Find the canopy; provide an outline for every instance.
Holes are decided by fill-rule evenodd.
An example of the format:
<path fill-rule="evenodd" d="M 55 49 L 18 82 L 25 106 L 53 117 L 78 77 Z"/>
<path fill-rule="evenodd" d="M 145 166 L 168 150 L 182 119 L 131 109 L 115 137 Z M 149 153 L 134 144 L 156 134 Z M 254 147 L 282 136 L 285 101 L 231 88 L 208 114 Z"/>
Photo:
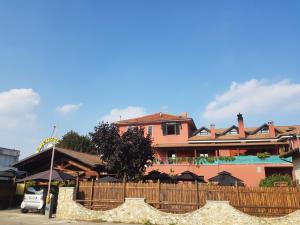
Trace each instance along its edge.
<path fill-rule="evenodd" d="M 33 180 L 38 181 L 49 181 L 49 178 L 50 170 L 48 170 L 29 176 L 28 176 L 22 179 L 18 179 L 17 182 L 21 182 Z M 52 181 L 59 181 L 72 180 L 76 179 L 75 177 L 61 171 L 57 170 L 54 169 L 52 172 Z"/>
<path fill-rule="evenodd" d="M 218 173 L 218 175 L 209 179 L 208 180 L 212 182 L 216 182 L 220 185 L 225 186 L 233 186 L 237 185 L 240 186 L 244 186 L 243 181 L 238 178 L 231 175 L 232 174 L 226 171 L 221 171 L 223 172 Z"/>
<path fill-rule="evenodd" d="M 5 177 L 10 178 L 22 176 L 24 174 L 26 173 L 24 171 L 20 171 L 16 168 L 12 167 L 0 167 L 0 177 Z"/>
<path fill-rule="evenodd" d="M 177 181 L 196 181 L 200 182 L 205 183 L 204 178 L 203 176 L 199 176 L 196 174 L 190 171 L 185 171 L 183 172 L 178 176 L 176 178 Z"/>
<path fill-rule="evenodd" d="M 113 182 L 121 182 L 121 180 L 111 176 L 106 176 L 101 178 L 100 177 L 99 182 L 108 182 L 106 183 Z"/>
<path fill-rule="evenodd" d="M 150 172 L 149 171 L 148 175 L 144 176 L 144 180 L 172 180 L 172 179 L 168 174 L 159 172 L 160 171 L 154 170 Z"/>

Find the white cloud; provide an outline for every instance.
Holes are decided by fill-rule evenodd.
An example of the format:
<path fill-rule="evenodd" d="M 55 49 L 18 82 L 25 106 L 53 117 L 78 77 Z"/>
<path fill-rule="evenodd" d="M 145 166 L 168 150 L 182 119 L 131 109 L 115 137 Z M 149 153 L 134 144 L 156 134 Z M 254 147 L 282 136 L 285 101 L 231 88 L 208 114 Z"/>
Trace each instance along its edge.
<path fill-rule="evenodd" d="M 109 122 L 115 122 L 120 120 L 120 115 L 122 120 L 138 117 L 140 117 L 146 115 L 146 111 L 145 108 L 141 107 L 138 107 L 130 106 L 122 109 L 116 108 L 111 110 L 109 114 L 102 116 L 100 120 L 102 121 Z"/>
<path fill-rule="evenodd" d="M 0 92 L 0 146 L 10 148 L 17 149 L 21 150 L 21 156 L 23 157 L 35 151 L 32 147 L 35 142 L 36 136 L 40 133 L 37 129 L 37 116 L 35 110 L 39 104 L 40 100 L 40 96 L 32 89 L 10 89 L 12 90 L 4 91 Z"/>
<path fill-rule="evenodd" d="M 211 121 L 231 118 L 240 112 L 249 115 L 258 115 L 274 113 L 295 113 L 300 112 L 300 84 L 290 82 L 286 80 L 274 83 L 269 83 L 265 81 L 253 79 L 243 83 L 239 83 L 233 82 L 228 90 L 221 94 L 216 96 L 214 100 L 208 103 L 203 114 L 204 118 Z"/>
<path fill-rule="evenodd" d="M 0 129 L 11 129 L 16 128 L 20 126 L 30 126 L 34 124 L 36 116 L 34 112 L 34 108 L 39 104 L 40 98 L 38 94 L 31 89 L 12 89 L 8 91 L 0 92 L 0 122 L 1 126 Z"/>
<path fill-rule="evenodd" d="M 57 107 L 56 110 L 58 112 L 62 114 L 65 114 L 76 111 L 82 106 L 81 102 L 80 104 L 68 104 L 61 106 Z"/>

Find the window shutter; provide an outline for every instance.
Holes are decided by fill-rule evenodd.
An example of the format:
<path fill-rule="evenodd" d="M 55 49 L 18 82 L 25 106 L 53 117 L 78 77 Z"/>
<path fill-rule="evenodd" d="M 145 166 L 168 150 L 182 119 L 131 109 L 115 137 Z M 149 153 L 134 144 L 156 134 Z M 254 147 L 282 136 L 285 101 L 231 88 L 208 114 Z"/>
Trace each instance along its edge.
<path fill-rule="evenodd" d="M 164 136 L 167 135 L 167 126 L 164 122 L 162 125 L 163 134 Z"/>
<path fill-rule="evenodd" d="M 180 125 L 178 122 L 175 126 L 175 134 L 178 135 L 180 134 Z"/>

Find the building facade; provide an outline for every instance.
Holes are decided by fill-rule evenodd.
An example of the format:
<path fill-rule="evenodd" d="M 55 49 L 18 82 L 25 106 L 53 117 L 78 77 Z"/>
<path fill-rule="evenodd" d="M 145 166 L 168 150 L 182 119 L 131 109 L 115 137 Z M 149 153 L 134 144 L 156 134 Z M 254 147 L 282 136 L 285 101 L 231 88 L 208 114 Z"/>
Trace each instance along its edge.
<path fill-rule="evenodd" d="M 129 127 L 136 126 L 145 128 L 145 134 L 149 134 L 152 138 L 155 151 L 155 160 L 152 166 L 146 170 L 149 172 L 155 170 L 175 175 L 188 170 L 204 177 L 206 181 L 221 171 L 226 171 L 244 181 L 245 185 L 250 186 L 258 186 L 260 181 L 267 176 L 280 173 L 289 175 L 295 179 L 294 165 L 290 156 L 284 158 L 280 157 L 281 154 L 289 151 L 291 143 L 288 139 L 284 139 L 285 135 L 294 130 L 300 128 L 300 126 L 275 126 L 272 121 L 265 123 L 258 127 L 245 127 L 242 114 L 237 114 L 237 123 L 227 128 L 217 128 L 212 123 L 209 128 L 204 126 L 197 129 L 193 119 L 188 117 L 186 112 L 179 115 L 173 115 L 161 113 L 157 113 L 134 119 L 124 120 L 117 122 L 121 134 L 125 132 Z M 297 145 L 297 141 L 293 140 L 293 146 Z"/>
<path fill-rule="evenodd" d="M 19 150 L 11 149 L 4 148 L 0 147 L 0 167 L 8 167 L 10 166 L 19 160 L 20 152 Z"/>

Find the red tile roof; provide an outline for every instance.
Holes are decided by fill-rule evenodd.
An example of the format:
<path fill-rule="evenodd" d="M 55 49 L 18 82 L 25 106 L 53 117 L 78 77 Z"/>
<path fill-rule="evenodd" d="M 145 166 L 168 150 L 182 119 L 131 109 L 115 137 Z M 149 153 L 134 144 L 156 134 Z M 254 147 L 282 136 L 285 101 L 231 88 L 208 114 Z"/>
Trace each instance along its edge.
<path fill-rule="evenodd" d="M 235 140 L 244 139 L 248 140 L 259 139 L 268 139 L 272 138 L 269 133 L 257 133 L 259 127 L 251 127 L 249 128 L 245 128 L 246 137 L 241 139 L 239 135 L 231 135 L 224 133 L 229 128 L 221 128 L 215 129 L 216 137 L 215 139 L 211 139 L 210 135 L 206 136 L 201 136 L 197 135 L 197 134 L 199 130 L 195 132 L 193 136 L 189 138 L 189 141 L 199 141 L 226 140 Z M 276 138 L 285 135 L 289 135 L 294 134 L 298 132 L 300 135 L 300 125 L 296 125 L 292 126 L 275 126 L 276 134 Z M 207 130 L 210 131 L 210 129 Z"/>
<path fill-rule="evenodd" d="M 190 121 L 193 123 L 194 123 L 192 118 L 189 118 L 184 116 L 180 116 L 162 113 L 157 113 L 149 115 L 148 115 L 141 117 L 131 119 L 123 120 L 117 122 L 118 125 L 132 125 L 150 123 L 157 123 L 166 122 L 179 121 L 177 122 L 184 121 Z"/>
<path fill-rule="evenodd" d="M 195 143 L 172 143 L 160 144 L 156 144 L 152 147 L 157 148 L 173 148 L 177 147 L 179 151 L 180 150 L 184 150 L 184 148 L 193 147 L 233 147 L 240 146 L 238 147 L 253 146 L 266 146 L 273 145 L 271 146 L 278 145 L 288 145 L 288 143 L 276 142 L 266 142 L 268 141 L 264 142 L 246 143 L 245 142 L 231 143 L 212 143 L 214 144 L 208 143 L 201 143 L 203 144 Z"/>

